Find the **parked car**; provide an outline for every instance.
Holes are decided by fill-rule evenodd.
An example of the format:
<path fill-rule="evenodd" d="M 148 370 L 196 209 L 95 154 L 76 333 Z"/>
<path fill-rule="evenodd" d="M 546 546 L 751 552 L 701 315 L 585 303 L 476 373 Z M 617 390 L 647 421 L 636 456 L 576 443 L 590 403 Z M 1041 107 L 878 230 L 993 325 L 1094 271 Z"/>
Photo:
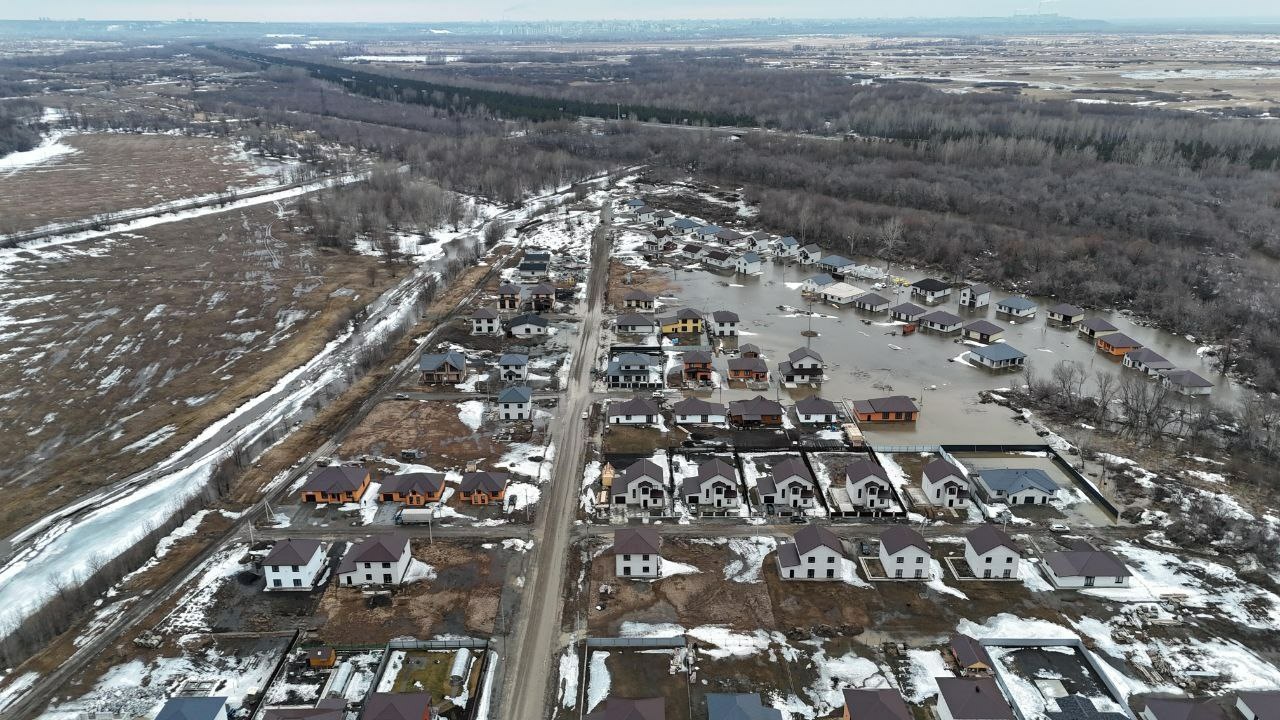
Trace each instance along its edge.
<path fill-rule="evenodd" d="M 1049 525 L 1049 530 L 1054 533 L 1067 533 L 1071 531 L 1068 525 L 1061 523 L 1053 523 Z"/>

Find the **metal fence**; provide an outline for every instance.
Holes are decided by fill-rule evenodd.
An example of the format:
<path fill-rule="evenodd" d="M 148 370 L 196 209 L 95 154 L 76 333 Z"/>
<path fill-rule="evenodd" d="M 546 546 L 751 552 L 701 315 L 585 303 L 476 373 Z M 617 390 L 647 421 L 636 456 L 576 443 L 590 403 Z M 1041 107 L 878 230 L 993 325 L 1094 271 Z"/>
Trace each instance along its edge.
<path fill-rule="evenodd" d="M 672 636 L 668 637 L 639 637 L 635 638 L 609 637 L 600 638 L 596 637 L 590 637 L 586 639 L 586 647 L 591 649 L 614 648 L 643 648 L 647 649 L 660 648 L 674 648 L 685 647 L 687 644 L 685 636 Z"/>

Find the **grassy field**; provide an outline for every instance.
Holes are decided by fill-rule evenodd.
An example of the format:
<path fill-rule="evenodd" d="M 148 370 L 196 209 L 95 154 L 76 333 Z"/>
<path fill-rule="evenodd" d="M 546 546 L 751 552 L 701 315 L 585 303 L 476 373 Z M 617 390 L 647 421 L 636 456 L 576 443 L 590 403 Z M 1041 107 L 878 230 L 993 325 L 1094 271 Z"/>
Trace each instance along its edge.
<path fill-rule="evenodd" d="M 78 134 L 64 137 L 62 143 L 75 150 L 42 165 L 25 168 L 11 174 L 0 174 L 0 233 L 42 226 L 50 223 L 83 220 L 104 213 L 152 206 L 179 199 L 218 193 L 230 188 L 247 188 L 274 181 L 286 167 L 279 164 L 267 165 L 244 154 L 230 141 L 207 138 L 164 135 Z"/>
<path fill-rule="evenodd" d="M 288 229 L 277 208 L 267 206 L 157 226 L 136 234 L 121 234 L 88 243 L 26 253 L 10 265 L 0 300 L 6 331 L 0 334 L 0 399 L 0 423 L 12 431 L 0 450 L 0 485 L 9 490 L 0 504 L 0 533 L 23 524 L 37 498 L 43 508 L 55 507 L 132 471 L 147 467 L 314 355 L 345 326 L 349 317 L 393 282 L 372 258 L 324 251 Z"/>

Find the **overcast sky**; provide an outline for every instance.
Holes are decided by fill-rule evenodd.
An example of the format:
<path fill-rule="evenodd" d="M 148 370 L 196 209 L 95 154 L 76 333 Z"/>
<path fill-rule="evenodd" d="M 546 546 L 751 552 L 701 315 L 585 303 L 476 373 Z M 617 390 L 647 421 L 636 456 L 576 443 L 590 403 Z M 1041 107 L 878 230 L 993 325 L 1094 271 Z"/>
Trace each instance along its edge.
<path fill-rule="evenodd" d="M 1035 12 L 1038 0 L 816 0 L 649 0 L 628 3 L 593 0 L 359 0 L 46 0 L 0 0 L 0 19 L 32 19 L 39 17 L 106 19 L 169 19 L 196 17 L 217 20 L 269 21 L 374 21 L 437 22 L 467 20 L 604 19 L 663 18 L 838 17 L 842 18 L 996 16 Z M 1043 9 L 1079 18 L 1216 17 L 1255 17 L 1280 15 L 1280 2 L 1268 0 L 1044 0 Z"/>

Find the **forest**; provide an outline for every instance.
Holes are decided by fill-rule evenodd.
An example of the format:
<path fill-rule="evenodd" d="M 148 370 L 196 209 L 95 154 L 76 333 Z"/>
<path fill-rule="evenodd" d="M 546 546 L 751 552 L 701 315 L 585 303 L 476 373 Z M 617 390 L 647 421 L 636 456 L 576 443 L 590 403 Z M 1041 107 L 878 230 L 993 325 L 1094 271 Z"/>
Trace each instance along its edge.
<path fill-rule="evenodd" d="M 38 115 L 40 111 L 40 105 L 23 101 L 11 101 L 7 103 L 0 103 L 0 158 L 10 153 L 30 150 L 40 143 L 40 129 L 30 119 L 33 112 Z"/>

